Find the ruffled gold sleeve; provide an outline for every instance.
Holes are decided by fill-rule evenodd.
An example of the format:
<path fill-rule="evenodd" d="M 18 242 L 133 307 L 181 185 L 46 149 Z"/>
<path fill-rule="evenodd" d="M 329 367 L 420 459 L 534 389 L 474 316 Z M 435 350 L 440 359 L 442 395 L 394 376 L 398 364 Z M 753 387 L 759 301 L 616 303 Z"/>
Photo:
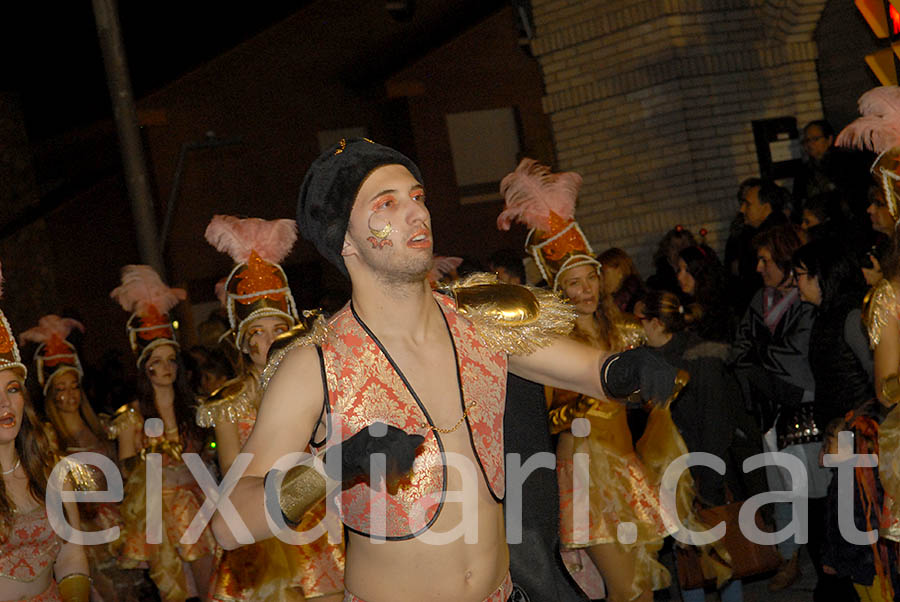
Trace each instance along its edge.
<path fill-rule="evenodd" d="M 552 343 L 556 336 L 567 336 L 572 330 L 576 314 L 574 308 L 549 290 L 524 286 L 499 283 L 495 274 L 479 273 L 453 283 L 443 290 L 455 299 L 458 312 L 472 322 L 481 337 L 492 351 L 501 351 L 512 354 L 529 354 Z"/>
<path fill-rule="evenodd" d="M 880 341 L 882 334 L 890 316 L 897 316 L 897 303 L 896 294 L 889 279 L 883 278 L 869 291 L 864 300 L 863 309 L 863 319 L 866 326 L 869 338 L 870 347 L 874 349 Z"/>
<path fill-rule="evenodd" d="M 116 411 L 115 416 L 111 422 L 107 427 L 107 434 L 110 440 L 116 440 L 120 434 L 126 430 L 142 425 L 142 419 L 136 410 L 129 404 L 125 404 Z"/>
<path fill-rule="evenodd" d="M 264 391 L 286 355 L 294 349 L 311 345 L 321 345 L 328 336 L 328 325 L 324 317 L 316 310 L 304 311 L 304 319 L 290 330 L 277 337 L 270 346 L 267 364 L 260 379 L 261 390 Z"/>
<path fill-rule="evenodd" d="M 250 415 L 254 408 L 254 401 L 259 393 L 259 387 L 253 378 L 240 378 L 230 380 L 214 392 L 196 410 L 196 424 L 202 428 L 214 428 L 217 424 L 236 423 L 240 418 Z"/>

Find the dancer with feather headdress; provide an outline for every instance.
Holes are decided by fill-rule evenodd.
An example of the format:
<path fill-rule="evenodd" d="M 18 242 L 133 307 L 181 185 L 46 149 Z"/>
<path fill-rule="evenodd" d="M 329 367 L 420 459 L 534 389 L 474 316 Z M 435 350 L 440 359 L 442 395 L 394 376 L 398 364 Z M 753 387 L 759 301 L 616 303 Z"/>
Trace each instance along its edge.
<path fill-rule="evenodd" d="M 900 200 L 900 86 L 885 86 L 872 89 L 861 96 L 858 103 L 861 116 L 841 131 L 837 139 L 837 145 L 867 149 L 879 154 L 871 168 L 872 176 L 879 187 L 893 227 L 889 249 L 881 264 L 883 275 L 866 296 L 863 315 L 874 354 L 874 386 L 877 397 L 887 415 L 879 424 L 870 429 L 877 434 L 877 440 L 870 441 L 879 457 L 877 476 L 883 491 L 883 499 L 880 504 L 871 504 L 866 512 L 873 527 L 877 525 L 882 540 L 876 543 L 873 556 L 876 571 L 875 580 L 869 588 L 878 594 L 892 590 L 890 575 L 896 572 L 896 560 L 888 560 L 884 541 L 900 542 L 900 413 L 896 408 L 900 395 L 900 307 L 897 294 L 900 289 L 900 234 L 897 230 L 900 219 L 898 204 Z M 860 445 L 872 437 L 857 437 L 856 453 L 867 453 L 873 450 L 861 450 Z M 858 416 L 856 426 L 863 419 Z"/>
<path fill-rule="evenodd" d="M 123 527 L 119 564 L 125 568 L 137 568 L 146 563 L 163 602 L 182 601 L 196 595 L 205 598 L 212 572 L 215 543 L 207 526 L 198 534 L 190 533 L 186 544 L 181 541 L 199 510 L 203 497 L 182 457 L 182 452 L 197 452 L 203 444 L 203 436 L 194 423 L 193 409 L 194 401 L 186 380 L 174 323 L 168 314 L 186 295 L 185 290 L 169 288 L 150 266 L 130 265 L 123 268 L 121 285 L 110 294 L 130 315 L 126 328 L 132 350 L 136 354 L 138 371 L 137 400 L 120 408 L 109 430 L 109 437 L 117 440 L 119 461 L 126 479 L 124 497 L 121 508 Z M 148 526 L 159 538 L 159 543 L 151 543 L 148 536 L 147 505 L 154 502 L 147 490 L 147 460 L 160 457 L 162 465 L 162 527 Z"/>
<path fill-rule="evenodd" d="M 296 241 L 296 223 L 292 220 L 267 220 L 216 215 L 206 229 L 206 240 L 219 251 L 227 253 L 235 263 L 229 275 L 217 288 L 217 295 L 227 311 L 230 329 L 223 337 L 238 351 L 239 375 L 216 391 L 197 410 L 197 425 L 215 428 L 218 460 L 222 473 L 226 473 L 253 429 L 262 393 L 259 380 L 265 367 L 270 348 L 277 338 L 282 345 L 300 338 L 322 336 L 324 324 L 313 311 L 298 312 L 283 269 L 280 265 Z M 277 539 L 270 539 L 220 554 L 213 590 L 213 599 L 282 602 L 297 600 L 341 600 L 343 588 L 344 551 L 342 542 L 332 544 L 324 534 L 315 541 L 299 546 L 288 545 Z M 298 529 L 308 531 L 326 518 L 324 500 L 305 515 Z M 340 533 L 340 526 L 335 523 L 331 532 Z"/>
<path fill-rule="evenodd" d="M 557 452 L 557 466 L 560 494 L 560 538 L 566 563 L 575 578 L 591 597 L 599 597 L 592 579 L 591 560 L 603 576 L 609 601 L 652 600 L 652 591 L 667 586 L 670 578 L 665 568 L 655 560 L 667 532 L 662 519 L 659 498 L 643 465 L 635 453 L 623 403 L 596 399 L 560 389 L 549 389 L 551 429 L 560 434 Z M 610 338 L 610 329 L 601 327 L 601 320 L 607 321 L 598 308 L 602 292 L 599 264 L 588 241 L 574 217 L 576 200 L 582 183 L 581 175 L 573 172 L 555 173 L 532 159 L 523 159 L 516 170 L 502 179 L 501 190 L 507 205 L 496 221 L 499 229 L 508 229 L 514 221 L 531 228 L 525 245 L 549 287 L 567 296 L 578 314 L 571 337 L 613 353 L 641 344 L 639 330 L 625 323 L 618 326 L 623 336 Z M 637 529 L 633 541 L 620 543 L 618 530 L 621 523 L 632 523 Z M 588 516 L 580 517 L 584 510 L 576 510 L 576 491 L 589 490 Z M 573 421 L 578 418 L 589 420 L 590 431 L 573 434 Z M 590 455 L 589 467 L 574 464 L 575 454 Z"/>

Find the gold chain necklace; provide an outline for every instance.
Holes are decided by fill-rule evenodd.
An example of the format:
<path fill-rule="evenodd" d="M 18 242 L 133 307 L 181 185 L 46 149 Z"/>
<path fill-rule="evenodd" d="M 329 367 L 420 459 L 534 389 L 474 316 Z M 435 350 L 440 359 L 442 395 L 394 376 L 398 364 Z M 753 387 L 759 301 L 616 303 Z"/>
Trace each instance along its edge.
<path fill-rule="evenodd" d="M 424 423 L 421 424 L 422 428 L 444 434 L 452 433 L 458 429 L 466 418 L 471 409 L 477 406 L 477 402 L 472 400 L 466 407 L 461 417 L 453 427 L 446 429 Z"/>

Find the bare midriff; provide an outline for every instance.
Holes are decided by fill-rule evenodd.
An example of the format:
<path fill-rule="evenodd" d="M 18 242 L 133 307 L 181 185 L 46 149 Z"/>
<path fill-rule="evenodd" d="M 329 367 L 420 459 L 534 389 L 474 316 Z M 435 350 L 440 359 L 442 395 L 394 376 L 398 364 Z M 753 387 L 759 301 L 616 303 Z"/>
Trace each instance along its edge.
<path fill-rule="evenodd" d="M 474 471 L 467 482 L 465 491 L 474 490 L 477 499 L 465 516 L 465 525 L 469 527 L 469 539 L 476 538 L 474 542 L 466 543 L 462 502 L 446 501 L 437 518 L 427 532 L 416 538 L 398 541 L 377 541 L 350 531 L 348 539 L 345 584 L 347 590 L 367 602 L 384 602 L 396 600 L 480 602 L 496 590 L 507 574 L 509 564 L 502 507 L 491 495 L 474 457 L 466 428 L 461 428 L 453 433 L 442 435 L 445 451 L 457 453 L 470 461 Z M 464 490 L 460 472 L 449 465 L 447 480 L 448 500 L 462 497 L 459 492 Z"/>

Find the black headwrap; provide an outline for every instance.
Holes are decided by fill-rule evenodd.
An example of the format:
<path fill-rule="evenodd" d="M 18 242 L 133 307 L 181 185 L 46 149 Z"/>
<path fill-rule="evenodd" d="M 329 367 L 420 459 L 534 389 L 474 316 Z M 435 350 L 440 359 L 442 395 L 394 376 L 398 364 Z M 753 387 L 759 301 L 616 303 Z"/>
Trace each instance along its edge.
<path fill-rule="evenodd" d="M 340 142 L 320 155 L 312 164 L 306 174 L 300 190 L 296 217 L 300 233 L 305 239 L 314 244 L 320 253 L 344 274 L 348 275 L 341 253 L 351 211 L 357 194 L 364 180 L 377 168 L 385 165 L 398 164 L 406 167 L 421 184 L 422 178 L 419 169 L 409 158 L 397 151 L 364 138 L 350 138 Z"/>

